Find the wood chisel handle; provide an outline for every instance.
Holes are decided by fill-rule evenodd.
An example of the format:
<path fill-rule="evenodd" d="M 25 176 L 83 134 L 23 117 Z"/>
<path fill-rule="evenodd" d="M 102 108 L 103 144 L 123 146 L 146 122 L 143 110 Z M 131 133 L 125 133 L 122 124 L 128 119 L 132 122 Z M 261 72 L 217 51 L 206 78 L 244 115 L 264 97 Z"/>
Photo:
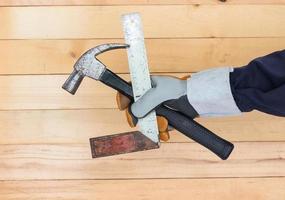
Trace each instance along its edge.
<path fill-rule="evenodd" d="M 185 135 L 208 149 L 224 160 L 228 158 L 234 147 L 235 146 L 231 143 L 218 136 L 198 123 L 192 119 L 180 113 L 170 109 L 162 105 L 155 109 L 157 114 L 166 118 L 171 126 Z M 133 94 L 131 85 L 120 77 L 111 71 L 107 69 L 107 70 L 101 78 L 100 81 L 118 91 L 133 100 Z"/>

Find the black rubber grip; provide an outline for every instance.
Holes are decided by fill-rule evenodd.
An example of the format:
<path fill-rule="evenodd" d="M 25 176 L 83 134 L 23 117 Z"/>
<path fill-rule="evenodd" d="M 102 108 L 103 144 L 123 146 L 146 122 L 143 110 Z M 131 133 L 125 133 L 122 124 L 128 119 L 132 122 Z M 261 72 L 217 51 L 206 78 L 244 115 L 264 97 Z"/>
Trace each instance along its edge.
<path fill-rule="evenodd" d="M 118 91 L 126 96 L 131 99 L 133 99 L 133 93 L 131 85 L 123 79 L 111 71 L 107 69 L 106 69 L 104 73 L 102 75 L 100 79 L 100 81 Z"/>
<path fill-rule="evenodd" d="M 195 121 L 175 111 L 166 108 L 166 107 L 161 106 L 156 109 L 157 116 L 158 115 L 160 115 L 166 117 L 170 125 L 174 127 L 174 128 L 203 146 L 210 150 L 222 159 L 224 160 L 228 158 L 232 151 L 234 147 L 234 145 L 215 134 Z"/>
<path fill-rule="evenodd" d="M 179 112 L 170 109 L 162 105 L 156 108 L 157 115 L 164 116 L 168 121 L 171 126 L 193 140 L 210 150 L 222 159 L 224 160 L 228 158 L 234 147 L 235 146 L 231 143 L 218 136 L 198 123 L 192 119 Z M 105 84 L 120 92 L 126 96 L 133 100 L 133 94 L 131 85 L 120 77 L 111 71 L 106 69 L 100 80 Z"/>

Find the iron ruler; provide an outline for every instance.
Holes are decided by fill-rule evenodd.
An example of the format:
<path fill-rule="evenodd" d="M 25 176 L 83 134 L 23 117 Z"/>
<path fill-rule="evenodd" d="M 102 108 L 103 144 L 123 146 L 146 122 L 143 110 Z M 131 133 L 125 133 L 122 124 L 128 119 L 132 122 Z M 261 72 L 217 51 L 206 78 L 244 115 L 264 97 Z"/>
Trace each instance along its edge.
<path fill-rule="evenodd" d="M 126 14 L 122 16 L 123 28 L 126 45 L 127 44 L 131 46 L 127 50 L 128 60 L 131 79 L 134 96 L 134 100 L 136 101 L 147 91 L 151 88 L 151 84 L 150 75 L 149 71 L 145 45 L 141 19 L 139 13 L 129 13 L 131 14 Z M 154 142 L 159 144 L 158 129 L 156 118 L 156 114 L 154 110 L 145 117 L 138 120 L 139 131 L 142 133 Z"/>

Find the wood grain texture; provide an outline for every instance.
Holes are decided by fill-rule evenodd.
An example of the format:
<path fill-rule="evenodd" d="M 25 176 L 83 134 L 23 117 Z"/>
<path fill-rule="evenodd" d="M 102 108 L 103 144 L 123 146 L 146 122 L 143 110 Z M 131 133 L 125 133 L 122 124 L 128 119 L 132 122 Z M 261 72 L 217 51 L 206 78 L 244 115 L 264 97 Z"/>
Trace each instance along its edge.
<path fill-rule="evenodd" d="M 99 159 L 91 159 L 89 144 L 87 141 L 86 144 L 52 145 L 0 145 L 0 157 L 1 161 L 0 170 L 0 180 L 33 180 L 62 179 L 130 179 L 153 178 L 182 178 L 205 177 L 274 177 L 285 176 L 285 142 L 249 142 L 235 143 L 235 149 L 228 161 L 222 161 L 217 157 L 206 149 L 195 143 L 166 143 L 162 144 L 160 149 L 101 158 Z"/>
<path fill-rule="evenodd" d="M 115 109 L 115 91 L 97 82 L 86 78 L 75 96 L 70 95 L 60 88 L 72 69 L 73 64 L 84 51 L 98 44 L 109 42 L 124 42 L 120 18 L 121 14 L 135 11 L 142 13 L 151 73 L 168 74 L 180 76 L 216 66 L 241 66 L 247 64 L 251 59 L 285 48 L 285 0 L 228 0 L 224 2 L 217 0 L 139 0 L 135 1 L 123 0 L 0 0 L 0 181 L 0 199 L 11 200 L 29 199 L 34 200 L 41 199 L 113 199 L 136 199 L 140 200 L 161 199 L 173 199 L 218 200 L 222 199 L 243 200 L 285 200 L 285 118 L 275 117 L 257 112 L 246 113 L 242 116 L 219 118 L 196 119 L 201 123 L 224 138 L 234 141 L 235 149 L 228 161 L 222 161 L 209 151 L 176 131 L 172 133 L 170 142 L 162 143 L 160 149 L 92 160 L 88 138 L 132 130 L 125 121 L 124 113 Z M 129 80 L 126 55 L 124 49 L 105 53 L 99 57 L 107 66 L 125 79 Z"/>
<path fill-rule="evenodd" d="M 129 0 L 74 0 L 20 0 L 3 0 L 0 2 L 0 6 L 47 6 L 70 5 L 113 5 L 111 6 L 118 5 L 164 5 L 195 4 L 249 4 L 285 4 L 285 0 L 229 0 L 225 1 L 219 0 L 150 0 L 152 1 L 146 0 L 135 0 L 137 1 Z"/>
<path fill-rule="evenodd" d="M 285 37 L 283 38 L 211 38 L 189 39 L 147 39 L 146 42 L 150 70 L 153 72 L 193 72 L 219 66 L 242 66 L 246 64 L 251 60 L 257 57 L 268 54 L 274 51 L 284 49 L 285 45 Z M 97 39 L 95 40 L 4 40 L 0 41 L 0 54 L 4 59 L 0 59 L 0 74 L 56 74 L 69 73 L 73 65 L 82 54 L 90 48 L 103 43 L 124 42 L 122 39 Z M 115 51 L 106 52 L 98 57 L 107 66 L 115 72 L 120 73 L 129 73 L 126 53 L 125 50 L 113 50 Z"/>
<path fill-rule="evenodd" d="M 141 13 L 143 19 L 145 38 L 178 38 L 201 37 L 285 37 L 285 31 L 283 27 L 285 21 L 284 5 L 233 5 L 229 6 L 217 5 L 205 5 L 201 6 L 193 5 L 168 5 L 164 6 L 70 6 L 48 7 L 0 7 L 0 23 L 2 27 L 0 30 L 0 39 L 49 39 L 72 38 L 123 38 L 120 18 L 122 14 L 136 11 Z"/>
<path fill-rule="evenodd" d="M 184 200 L 190 197 L 196 200 L 203 200 L 207 199 L 216 200 L 224 199 L 239 200 L 280 200 L 285 198 L 285 178 L 228 178 L 226 179 L 180 179 L 174 180 L 170 179 L 156 180 L 82 180 L 78 181 L 74 180 L 60 181 L 6 181 L 0 182 L 0 199 L 12 200 L 32 199 L 34 200 L 51 199 L 69 200 L 74 199 L 95 200 L 93 198 L 105 200 L 124 200 L 128 199 L 145 200 L 155 199 L 172 200 Z"/>
<path fill-rule="evenodd" d="M 85 143 L 92 137 L 107 135 L 136 130 L 128 127 L 124 113 L 114 109 L 93 109 L 91 110 L 40 110 L 0 111 L 0 144 L 56 144 L 79 143 Z M 285 119 L 280 117 L 276 117 L 256 112 L 252 112 L 241 116 L 220 118 L 205 118 L 197 119 L 197 121 L 220 136 L 233 142 L 238 141 L 285 141 Z M 170 142 L 192 142 L 192 140 L 176 131 L 172 131 Z"/>
<path fill-rule="evenodd" d="M 75 96 L 73 96 L 61 88 L 68 75 L 26 75 L 22 76 L 1 76 L 0 83 L 0 110 L 21 109 L 51 109 L 96 108 L 113 108 L 116 106 L 115 97 L 116 91 L 102 84 L 101 82 L 95 81 L 89 78 L 85 78 Z M 127 76 L 123 76 L 127 81 Z"/>

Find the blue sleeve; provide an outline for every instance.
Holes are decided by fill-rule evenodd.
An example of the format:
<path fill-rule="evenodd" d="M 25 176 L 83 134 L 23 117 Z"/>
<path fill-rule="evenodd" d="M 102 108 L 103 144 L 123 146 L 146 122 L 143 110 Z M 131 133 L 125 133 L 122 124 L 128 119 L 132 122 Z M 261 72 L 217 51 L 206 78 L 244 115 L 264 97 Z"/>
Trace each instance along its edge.
<path fill-rule="evenodd" d="M 280 116 L 285 116 L 285 50 L 281 50 L 262 57 L 257 58 L 253 60 L 247 65 L 239 68 L 235 68 L 233 72 L 230 73 L 230 81 L 232 93 L 237 105 L 242 112 L 248 112 L 254 110 L 258 110 L 270 114 Z"/>

